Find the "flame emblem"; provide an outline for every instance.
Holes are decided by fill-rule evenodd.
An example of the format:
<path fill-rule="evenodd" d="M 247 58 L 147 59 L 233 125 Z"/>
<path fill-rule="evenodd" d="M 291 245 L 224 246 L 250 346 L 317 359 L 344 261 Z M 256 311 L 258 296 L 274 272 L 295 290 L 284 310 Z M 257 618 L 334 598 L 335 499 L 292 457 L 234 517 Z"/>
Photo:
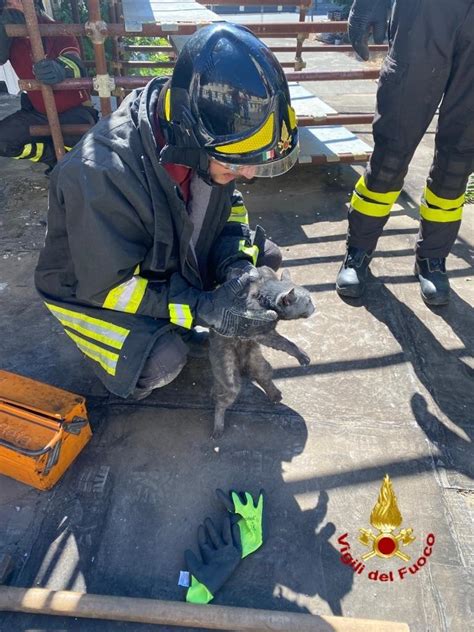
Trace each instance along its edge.
<path fill-rule="evenodd" d="M 285 121 L 283 121 L 282 126 L 281 135 L 281 139 L 278 143 L 278 147 L 280 151 L 280 153 L 285 153 L 289 149 L 291 142 L 291 137 L 288 131 Z"/>
<path fill-rule="evenodd" d="M 413 542 L 416 538 L 412 536 L 413 528 L 401 529 L 397 535 L 394 531 L 402 524 L 402 516 L 398 507 L 396 496 L 393 490 L 392 483 L 387 473 L 383 480 L 377 502 L 372 510 L 370 517 L 370 523 L 378 532 L 378 534 L 374 534 L 371 529 L 360 529 L 359 542 L 366 546 L 372 545 L 372 550 L 364 554 L 362 557 L 365 561 L 376 555 L 382 558 L 389 558 L 396 556 L 405 561 L 409 560 L 410 556 L 404 553 L 399 550 L 400 543 L 406 546 Z"/>

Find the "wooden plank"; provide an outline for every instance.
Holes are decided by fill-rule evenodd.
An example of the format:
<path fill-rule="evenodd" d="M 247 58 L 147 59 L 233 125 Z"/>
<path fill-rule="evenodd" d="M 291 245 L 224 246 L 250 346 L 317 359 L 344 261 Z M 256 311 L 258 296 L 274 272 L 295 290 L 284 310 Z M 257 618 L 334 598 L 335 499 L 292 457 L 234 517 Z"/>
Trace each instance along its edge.
<path fill-rule="evenodd" d="M 122 0 L 123 12 L 125 24 L 127 31 L 140 30 L 140 25 L 147 23 L 156 23 L 169 25 L 172 32 L 172 25 L 182 22 L 198 23 L 205 22 L 210 22 L 222 20 L 222 18 L 216 14 L 193 0 L 182 0 L 178 3 L 174 0 Z"/>
<path fill-rule="evenodd" d="M 330 115 L 337 114 L 337 111 L 298 83 L 294 82 L 290 82 L 289 85 L 291 101 L 292 105 L 295 110 L 297 117 L 312 117 L 316 119 L 323 119 Z"/>
<path fill-rule="evenodd" d="M 346 128 L 342 126 L 332 125 L 334 126 L 315 126 L 303 127 L 299 129 L 300 143 L 300 153 L 298 161 L 302 164 L 308 163 L 329 162 L 362 162 L 367 160 L 372 151 L 371 147 Z"/>

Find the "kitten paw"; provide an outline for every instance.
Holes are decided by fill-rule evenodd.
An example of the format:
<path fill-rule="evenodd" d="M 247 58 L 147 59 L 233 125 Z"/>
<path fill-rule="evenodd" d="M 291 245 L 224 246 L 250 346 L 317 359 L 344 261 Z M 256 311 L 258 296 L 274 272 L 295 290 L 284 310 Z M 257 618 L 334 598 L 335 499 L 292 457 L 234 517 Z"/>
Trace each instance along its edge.
<path fill-rule="evenodd" d="M 222 437 L 224 433 L 224 429 L 222 428 L 214 428 L 214 429 L 210 436 L 211 439 L 216 440 L 220 439 Z"/>
<path fill-rule="evenodd" d="M 281 401 L 282 399 L 282 392 L 277 389 L 276 388 L 275 392 L 269 393 L 271 394 L 267 393 L 267 394 L 269 398 L 272 403 L 277 403 Z"/>

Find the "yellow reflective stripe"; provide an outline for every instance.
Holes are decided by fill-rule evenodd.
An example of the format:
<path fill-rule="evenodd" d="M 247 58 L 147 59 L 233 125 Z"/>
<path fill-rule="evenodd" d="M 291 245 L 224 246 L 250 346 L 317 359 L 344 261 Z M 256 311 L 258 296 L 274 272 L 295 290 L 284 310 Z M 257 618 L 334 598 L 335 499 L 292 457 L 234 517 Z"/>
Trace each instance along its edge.
<path fill-rule="evenodd" d="M 85 336 L 117 349 L 121 349 L 130 331 L 124 328 L 102 320 L 87 316 L 81 313 L 52 305 L 45 302 L 46 306 L 61 323 L 61 324 L 77 331 Z"/>
<path fill-rule="evenodd" d="M 465 193 L 461 194 L 458 198 L 452 199 L 446 198 L 442 198 L 436 195 L 426 186 L 424 190 L 424 199 L 428 205 L 437 207 L 444 210 L 448 211 L 452 210 L 456 210 L 465 203 Z"/>
<path fill-rule="evenodd" d="M 119 355 L 98 347 L 98 346 L 83 339 L 71 332 L 65 329 L 65 333 L 75 342 L 78 347 L 86 356 L 99 363 L 102 368 L 108 373 L 114 377 L 116 373 L 116 368 L 119 357 Z"/>
<path fill-rule="evenodd" d="M 66 151 L 67 152 L 71 151 L 72 150 L 72 146 L 66 146 L 65 144 L 64 148 Z"/>
<path fill-rule="evenodd" d="M 43 154 L 44 150 L 44 143 L 36 143 L 36 154 L 29 159 L 33 162 L 38 162 L 41 158 Z"/>
<path fill-rule="evenodd" d="M 246 241 L 244 240 L 240 240 L 239 245 L 239 250 L 248 256 L 250 256 L 254 265 L 256 265 L 259 253 L 259 249 L 257 245 L 248 246 L 246 245 Z"/>
<path fill-rule="evenodd" d="M 239 206 L 232 206 L 231 213 L 227 221 L 230 222 L 246 223 L 247 225 L 249 222 L 248 213 L 246 208 L 243 204 Z"/>
<path fill-rule="evenodd" d="M 364 176 L 361 176 L 355 186 L 355 191 L 362 196 L 368 198 L 372 201 L 379 202 L 383 204 L 388 204 L 393 205 L 397 199 L 401 191 L 394 191 L 385 193 L 381 193 L 375 192 L 371 190 L 367 187 L 365 183 Z"/>
<path fill-rule="evenodd" d="M 423 219 L 433 222 L 446 223 L 450 222 L 459 221 L 462 219 L 463 207 L 451 210 L 447 210 L 432 208 L 427 206 L 422 202 L 420 205 L 420 214 Z"/>
<path fill-rule="evenodd" d="M 289 119 L 290 125 L 291 130 L 294 130 L 297 126 L 297 119 L 295 111 L 291 106 L 288 106 Z"/>
<path fill-rule="evenodd" d="M 389 215 L 391 210 L 392 204 L 379 204 L 374 202 L 370 202 L 362 198 L 354 190 L 350 203 L 351 207 L 361 213 L 368 216 L 377 217 L 383 217 Z"/>
<path fill-rule="evenodd" d="M 171 90 L 168 88 L 165 93 L 164 106 L 165 120 L 170 121 L 171 119 L 171 102 L 170 104 L 171 96 Z"/>
<path fill-rule="evenodd" d="M 269 145 L 272 142 L 274 134 L 274 114 L 271 113 L 261 128 L 254 134 L 240 141 L 222 146 L 216 147 L 215 151 L 225 154 L 242 153 L 246 153 L 262 149 Z"/>
<path fill-rule="evenodd" d="M 168 305 L 170 317 L 170 322 L 176 325 L 189 329 L 192 327 L 193 317 L 189 305 L 183 304 L 171 303 Z"/>
<path fill-rule="evenodd" d="M 73 77 L 76 78 L 80 78 L 81 76 L 81 72 L 79 67 L 75 62 L 64 56 L 61 55 L 58 57 L 64 65 L 70 68 L 73 73 Z"/>
<path fill-rule="evenodd" d="M 132 278 L 116 287 L 109 292 L 103 304 L 104 308 L 135 314 L 137 311 L 142 301 L 148 284 L 148 280 L 138 276 L 133 276 Z"/>
<path fill-rule="evenodd" d="M 31 144 L 25 144 L 22 152 L 19 156 L 15 156 L 14 159 L 22 159 L 29 158 L 31 154 L 33 149 L 33 145 Z"/>

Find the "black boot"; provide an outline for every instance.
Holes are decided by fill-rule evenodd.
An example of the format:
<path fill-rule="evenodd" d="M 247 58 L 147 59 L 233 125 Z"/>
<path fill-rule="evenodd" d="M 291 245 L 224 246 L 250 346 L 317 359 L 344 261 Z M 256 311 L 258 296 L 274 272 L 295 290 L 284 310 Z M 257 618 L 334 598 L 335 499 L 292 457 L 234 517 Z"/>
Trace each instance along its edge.
<path fill-rule="evenodd" d="M 445 265 L 446 258 L 420 258 L 416 257 L 414 272 L 420 283 L 420 289 L 421 295 L 425 303 L 429 305 L 446 305 L 449 301 L 450 287 Z"/>
<path fill-rule="evenodd" d="M 369 264 L 371 260 L 373 251 L 368 251 L 358 248 L 350 246 L 347 250 L 345 258 L 336 278 L 336 289 L 339 295 L 354 298 L 360 297 L 364 293 Z"/>

